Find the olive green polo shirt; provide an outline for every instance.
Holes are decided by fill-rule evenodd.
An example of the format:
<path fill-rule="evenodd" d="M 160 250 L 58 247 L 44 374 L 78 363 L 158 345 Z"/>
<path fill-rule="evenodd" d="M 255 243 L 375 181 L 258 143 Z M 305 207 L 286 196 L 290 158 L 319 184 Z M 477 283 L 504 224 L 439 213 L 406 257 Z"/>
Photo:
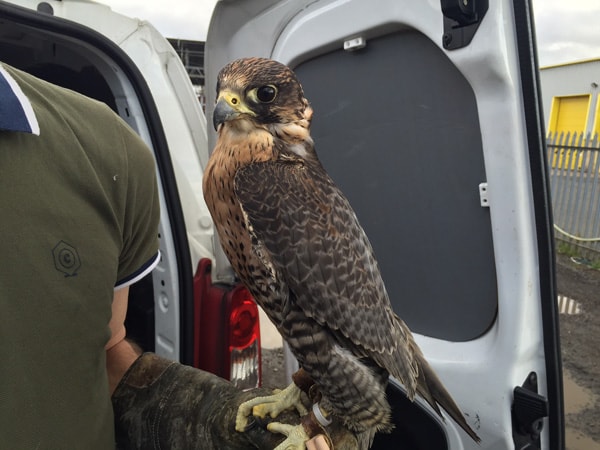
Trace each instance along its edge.
<path fill-rule="evenodd" d="M 39 123 L 39 137 L 34 125 L 29 132 L 1 124 L 19 117 L 6 114 L 7 102 L 0 106 L 0 280 L 0 449 L 114 449 L 113 419 L 105 365 L 105 347 L 110 335 L 108 326 L 115 287 L 122 287 L 149 272 L 158 261 L 158 226 L 159 210 L 154 159 L 142 140 L 105 105 L 70 91 L 49 84 L 3 64 L 0 79 L 9 80 L 15 92 L 24 98 L 22 105 L 30 105 L 29 118 Z"/>

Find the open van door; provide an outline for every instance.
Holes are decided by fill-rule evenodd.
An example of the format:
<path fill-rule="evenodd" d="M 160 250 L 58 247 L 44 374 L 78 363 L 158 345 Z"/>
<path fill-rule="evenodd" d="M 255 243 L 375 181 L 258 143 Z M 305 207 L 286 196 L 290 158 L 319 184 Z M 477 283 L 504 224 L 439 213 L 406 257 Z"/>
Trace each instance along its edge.
<path fill-rule="evenodd" d="M 328 172 L 349 198 L 373 244 L 395 311 L 407 322 L 426 356 L 482 440 L 478 446 L 450 420 L 442 421 L 421 401 L 407 402 L 400 384 L 391 379 L 388 392 L 393 409 L 395 429 L 391 435 L 377 435 L 373 448 L 450 449 L 564 449 L 562 386 L 555 290 L 553 238 L 532 12 L 529 0 L 450 0 L 411 2 L 404 0 L 314 1 L 239 0 L 217 2 L 206 45 L 207 115 L 212 116 L 217 73 L 225 64 L 238 57 L 259 56 L 276 59 L 295 69 L 314 110 L 312 133 L 318 154 Z M 216 135 L 209 129 L 209 148 L 213 147 Z"/>

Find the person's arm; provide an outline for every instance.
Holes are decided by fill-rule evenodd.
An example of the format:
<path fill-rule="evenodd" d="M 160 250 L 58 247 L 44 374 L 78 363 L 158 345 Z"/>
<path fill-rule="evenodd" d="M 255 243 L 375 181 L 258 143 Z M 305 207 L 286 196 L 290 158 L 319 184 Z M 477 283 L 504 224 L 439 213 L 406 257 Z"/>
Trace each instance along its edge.
<path fill-rule="evenodd" d="M 239 405 L 254 395 L 266 395 L 265 391 L 243 392 L 239 391 L 226 381 L 210 374 L 147 354 L 143 358 L 141 349 L 125 339 L 126 333 L 124 322 L 127 311 L 129 288 L 125 287 L 115 291 L 112 306 L 112 315 L 110 323 L 111 337 L 106 346 L 106 365 L 110 390 L 117 420 L 117 439 L 125 448 L 151 449 L 159 442 L 176 446 L 180 444 L 188 448 L 217 448 L 224 445 L 231 449 L 263 448 L 271 449 L 281 440 L 281 436 L 269 432 L 260 426 L 241 434 L 234 430 L 235 416 Z M 325 450 L 329 449 L 323 436 L 317 436 L 306 443 L 307 450 Z"/>
<path fill-rule="evenodd" d="M 112 316 L 109 325 L 111 332 L 111 337 L 105 347 L 106 353 L 106 366 L 109 383 L 109 390 L 111 395 L 126 372 L 141 354 L 141 350 L 129 341 L 125 340 L 126 332 L 124 323 L 127 311 L 128 303 L 129 287 L 125 287 L 115 291 L 112 304 Z"/>

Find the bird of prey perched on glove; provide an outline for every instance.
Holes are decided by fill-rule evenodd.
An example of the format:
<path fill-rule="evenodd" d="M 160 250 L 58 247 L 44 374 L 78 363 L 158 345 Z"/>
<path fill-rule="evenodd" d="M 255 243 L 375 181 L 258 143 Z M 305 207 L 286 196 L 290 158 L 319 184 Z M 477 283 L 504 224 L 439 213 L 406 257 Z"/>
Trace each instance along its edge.
<path fill-rule="evenodd" d="M 273 416 L 294 404 L 305 417 L 303 424 L 306 435 L 282 424 L 270 423 L 269 429 L 289 435 L 288 441 L 301 434 L 297 448 L 304 448 L 303 440 L 326 428 L 330 420 L 339 420 L 356 435 L 361 449 L 368 449 L 376 432 L 390 431 L 390 408 L 385 395 L 388 375 L 402 382 L 410 399 L 418 393 L 440 414 L 440 405 L 475 441 L 480 440 L 467 423 L 460 410 L 424 358 L 405 323 L 393 311 L 371 245 L 348 201 L 323 168 L 316 154 L 310 132 L 312 110 L 294 73 L 283 64 L 265 58 L 245 58 L 230 63 L 219 72 L 213 121 L 218 134 L 218 140 L 204 173 L 204 196 L 215 223 L 222 246 L 236 273 L 275 325 L 299 362 L 300 369 L 290 386 L 275 396 L 255 399 L 239 407 L 237 429 L 243 432 L 248 415 Z M 308 411 L 299 401 L 303 389 L 315 403 Z"/>

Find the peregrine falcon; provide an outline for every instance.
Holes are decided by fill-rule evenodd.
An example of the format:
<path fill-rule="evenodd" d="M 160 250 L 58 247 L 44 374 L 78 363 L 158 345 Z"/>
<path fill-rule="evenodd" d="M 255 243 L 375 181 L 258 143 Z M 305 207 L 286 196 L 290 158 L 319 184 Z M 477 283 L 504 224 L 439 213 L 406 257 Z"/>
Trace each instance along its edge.
<path fill-rule="evenodd" d="M 212 119 L 219 138 L 204 173 L 203 185 L 205 199 L 214 220 L 221 244 L 234 270 L 275 325 L 299 362 L 301 378 L 314 384 L 311 394 L 315 404 L 310 412 L 298 404 L 298 409 L 325 428 L 330 420 L 339 420 L 356 435 L 361 449 L 369 448 L 377 431 L 390 431 L 390 408 L 385 393 L 389 374 L 401 381 L 411 401 L 417 393 L 441 416 L 440 405 L 475 441 L 479 439 L 422 354 L 406 324 L 393 312 L 371 245 L 347 199 L 325 171 L 316 154 L 310 132 L 312 110 L 293 71 L 279 62 L 262 58 L 244 58 L 230 63 L 220 71 L 217 84 L 217 101 Z M 287 388 L 278 400 L 263 398 L 240 408 L 238 430 L 244 430 L 246 416 L 251 414 L 276 416 L 281 409 L 290 406 L 280 404 L 281 397 L 298 400 L 300 381 Z M 288 434 L 289 429 L 272 423 L 270 429 Z"/>

